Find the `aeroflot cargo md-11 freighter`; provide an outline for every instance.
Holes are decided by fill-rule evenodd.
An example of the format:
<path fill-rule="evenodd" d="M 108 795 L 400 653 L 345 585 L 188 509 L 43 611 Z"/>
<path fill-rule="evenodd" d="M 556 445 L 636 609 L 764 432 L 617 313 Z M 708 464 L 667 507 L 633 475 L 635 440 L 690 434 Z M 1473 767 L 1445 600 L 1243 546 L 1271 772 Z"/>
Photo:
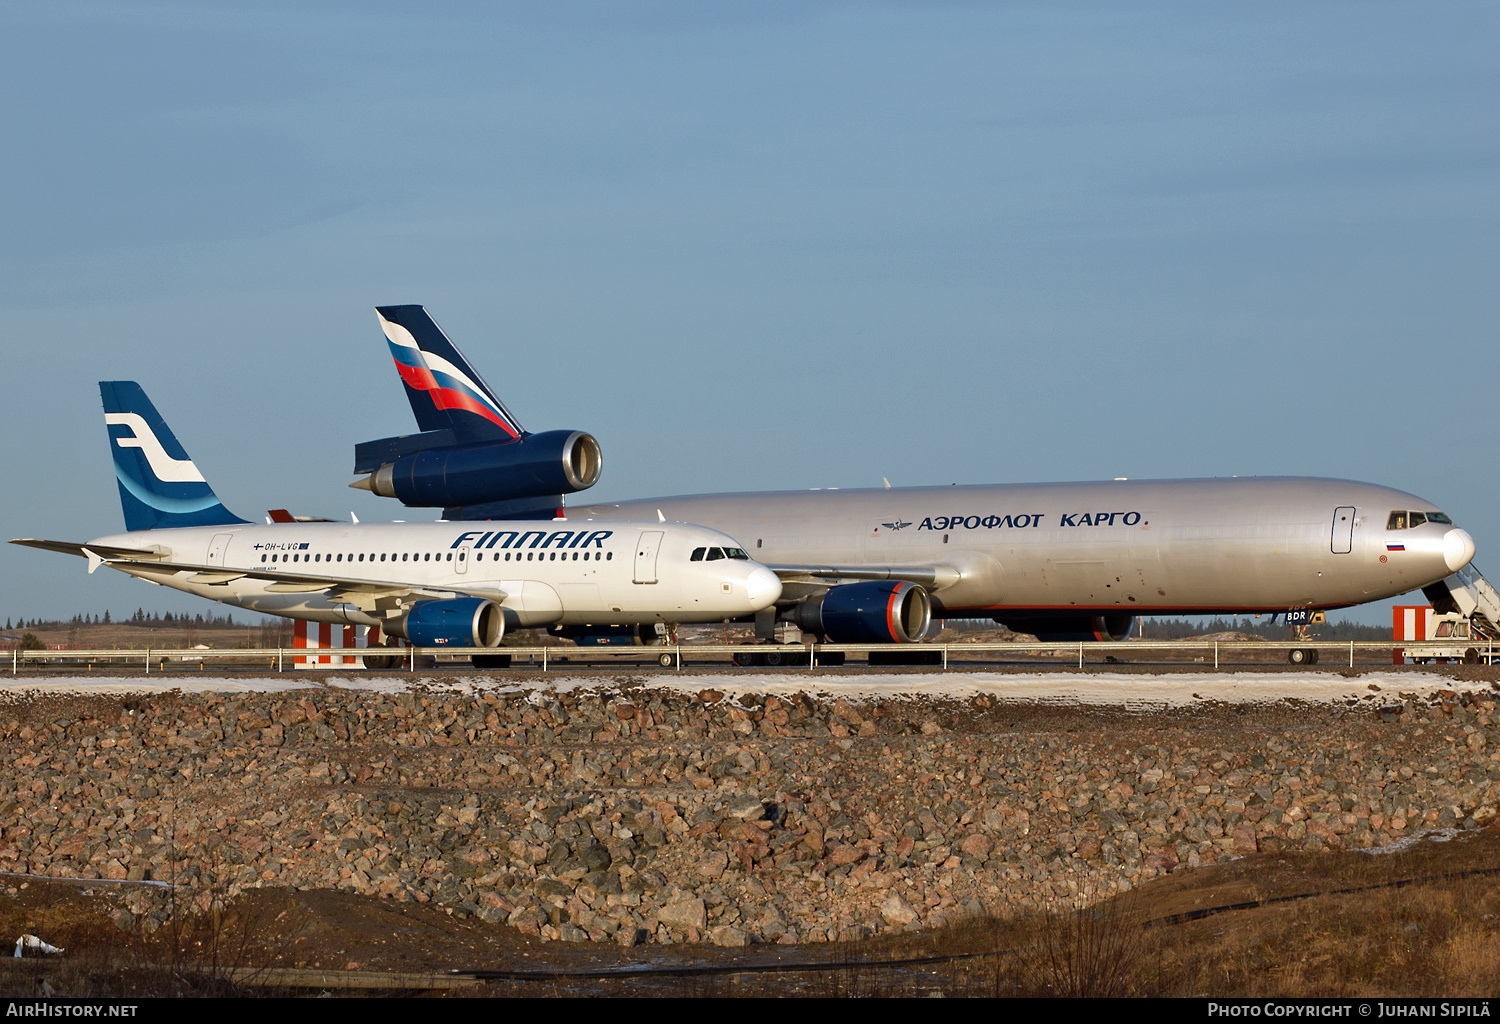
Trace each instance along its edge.
<path fill-rule="evenodd" d="M 209 599 L 265 613 L 315 621 L 372 626 L 420 646 L 495 647 L 509 626 L 706 622 L 738 617 L 772 606 L 781 593 L 779 579 L 723 534 L 680 523 L 621 524 L 608 522 L 512 521 L 494 523 L 360 524 L 301 522 L 262 526 L 245 522 L 225 509 L 137 383 L 104 381 L 101 386 L 109 437 L 128 532 L 82 543 L 24 539 L 14 543 L 87 557 L 90 573 L 100 565 Z M 708 550 L 722 553 L 711 562 L 701 556 Z"/>
<path fill-rule="evenodd" d="M 1430 502 L 1408 493 L 1372 484 L 1316 478 L 1233 478 L 1227 479 L 900 488 L 678 496 L 567 508 L 569 522 L 667 517 L 720 529 L 782 576 L 783 591 L 775 606 L 756 617 L 763 636 L 779 617 L 837 642 L 905 642 L 921 638 L 931 617 L 988 617 L 1046 640 L 1124 638 L 1137 615 L 1270 612 L 1336 608 L 1379 600 L 1435 584 L 1467 565 L 1475 551 L 1473 540 Z M 358 445 L 355 472 L 371 474 L 356 485 L 414 506 L 443 506 L 448 519 L 498 520 L 537 500 L 550 507 L 597 480 L 602 459 L 597 441 L 579 432 L 526 433 L 421 306 L 379 307 L 380 322 L 422 433 Z M 869 630 L 870 617 L 844 618 L 845 610 L 884 602 L 890 612 Z"/>

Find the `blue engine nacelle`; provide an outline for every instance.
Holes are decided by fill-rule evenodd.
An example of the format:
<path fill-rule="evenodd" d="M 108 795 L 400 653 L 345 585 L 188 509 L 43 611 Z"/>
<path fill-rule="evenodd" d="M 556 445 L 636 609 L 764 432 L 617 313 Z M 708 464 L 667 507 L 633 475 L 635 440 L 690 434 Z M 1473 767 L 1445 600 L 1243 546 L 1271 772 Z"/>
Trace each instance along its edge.
<path fill-rule="evenodd" d="M 925 635 L 931 619 L 931 602 L 925 589 L 912 583 L 903 581 L 872 581 L 846 584 L 831 588 L 822 595 L 802 603 L 793 609 L 791 621 L 803 630 L 825 636 L 834 643 L 910 643 L 918 641 Z"/>
<path fill-rule="evenodd" d="M 1135 616 L 1115 613 L 1115 615 L 1097 615 L 997 618 L 993 620 L 1015 631 L 1034 635 L 1042 642 L 1122 641 L 1128 638 L 1134 628 Z"/>
<path fill-rule="evenodd" d="M 513 441 L 484 442 L 435 447 L 399 454 L 398 439 L 367 443 L 357 449 L 357 472 L 369 471 L 369 462 L 378 457 L 374 447 L 385 444 L 393 457 L 381 460 L 368 477 L 351 485 L 385 497 L 395 497 L 408 507 L 460 507 L 570 493 L 592 487 L 602 471 L 602 452 L 596 440 L 585 432 L 561 430 L 526 435 Z"/>
<path fill-rule="evenodd" d="M 479 598 L 450 599 L 417 602 L 399 622 L 387 628 L 389 633 L 402 637 L 417 647 L 465 647 L 492 648 L 499 645 L 504 635 L 504 619 L 502 609 L 495 601 Z"/>

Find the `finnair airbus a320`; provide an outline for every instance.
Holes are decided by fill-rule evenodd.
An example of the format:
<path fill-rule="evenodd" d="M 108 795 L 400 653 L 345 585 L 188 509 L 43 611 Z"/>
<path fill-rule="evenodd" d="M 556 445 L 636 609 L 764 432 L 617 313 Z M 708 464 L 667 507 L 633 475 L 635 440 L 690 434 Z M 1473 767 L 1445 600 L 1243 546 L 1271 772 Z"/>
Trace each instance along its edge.
<path fill-rule="evenodd" d="M 1467 566 L 1475 552 L 1474 541 L 1432 502 L 1390 487 L 1334 479 L 1265 477 L 738 493 L 666 497 L 567 507 L 568 522 L 651 520 L 659 514 L 721 530 L 780 575 L 784 587 L 778 601 L 755 617 L 764 637 L 779 618 L 837 642 L 908 642 L 921 639 L 932 617 L 987 617 L 1046 640 L 1123 639 L 1138 615 L 1289 612 L 1347 607 L 1433 586 Z M 420 305 L 378 307 L 379 321 L 422 433 L 357 445 L 355 472 L 370 474 L 355 484 L 412 506 L 442 506 L 449 520 L 501 520 L 531 505 L 550 509 L 597 481 L 602 461 L 598 442 L 580 431 L 528 434 Z"/>
<path fill-rule="evenodd" d="M 90 573 L 102 564 L 142 579 L 227 604 L 275 615 L 324 622 L 372 626 L 421 646 L 495 648 L 508 627 L 612 625 L 722 621 L 773 607 L 781 592 L 780 579 L 723 534 L 686 524 L 658 521 L 647 524 L 522 520 L 499 523 L 347 524 L 324 521 L 254 525 L 234 515 L 220 502 L 137 383 L 103 382 L 101 388 L 113 460 L 128 532 L 81 543 L 21 538 L 13 543 L 86 557 Z"/>

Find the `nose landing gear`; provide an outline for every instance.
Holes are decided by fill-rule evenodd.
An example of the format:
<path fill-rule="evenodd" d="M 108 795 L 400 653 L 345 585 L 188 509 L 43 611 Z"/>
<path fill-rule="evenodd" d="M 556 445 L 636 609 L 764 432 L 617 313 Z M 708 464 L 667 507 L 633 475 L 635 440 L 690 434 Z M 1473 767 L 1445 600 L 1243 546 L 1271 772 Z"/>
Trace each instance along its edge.
<path fill-rule="evenodd" d="M 1322 624 L 1325 620 L 1324 612 L 1305 609 L 1290 609 L 1285 616 L 1288 629 L 1288 639 L 1293 642 L 1316 639 L 1308 627 L 1315 624 Z M 1291 665 L 1314 665 L 1318 663 L 1319 653 L 1316 648 L 1302 647 L 1295 647 L 1288 651 L 1287 660 Z"/>

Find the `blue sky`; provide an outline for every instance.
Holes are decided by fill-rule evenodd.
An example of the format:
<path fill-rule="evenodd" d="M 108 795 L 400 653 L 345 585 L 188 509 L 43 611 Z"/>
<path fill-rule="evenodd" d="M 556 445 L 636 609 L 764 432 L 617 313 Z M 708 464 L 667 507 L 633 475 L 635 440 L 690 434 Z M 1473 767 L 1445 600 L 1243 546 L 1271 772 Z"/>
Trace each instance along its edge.
<path fill-rule="evenodd" d="M 231 509 L 405 519 L 394 504 L 348 488 L 354 442 L 413 429 L 371 307 L 424 302 L 529 429 L 586 428 L 602 441 L 607 468 L 591 499 L 733 489 L 1261 474 L 1335 475 L 1404 487 L 1437 503 L 1475 534 L 1482 568 L 1500 542 L 1500 484 L 1490 470 L 1496 428 L 1498 8 L 1481 3 L 1173 4 L 90 4 L 15 0 L 0 35 L 0 340 L 10 364 L 0 515 L 6 535 L 88 539 L 121 526 L 95 381 L 139 379 Z M 207 604 L 44 553 L 0 546 L 0 616 L 208 609 Z"/>

